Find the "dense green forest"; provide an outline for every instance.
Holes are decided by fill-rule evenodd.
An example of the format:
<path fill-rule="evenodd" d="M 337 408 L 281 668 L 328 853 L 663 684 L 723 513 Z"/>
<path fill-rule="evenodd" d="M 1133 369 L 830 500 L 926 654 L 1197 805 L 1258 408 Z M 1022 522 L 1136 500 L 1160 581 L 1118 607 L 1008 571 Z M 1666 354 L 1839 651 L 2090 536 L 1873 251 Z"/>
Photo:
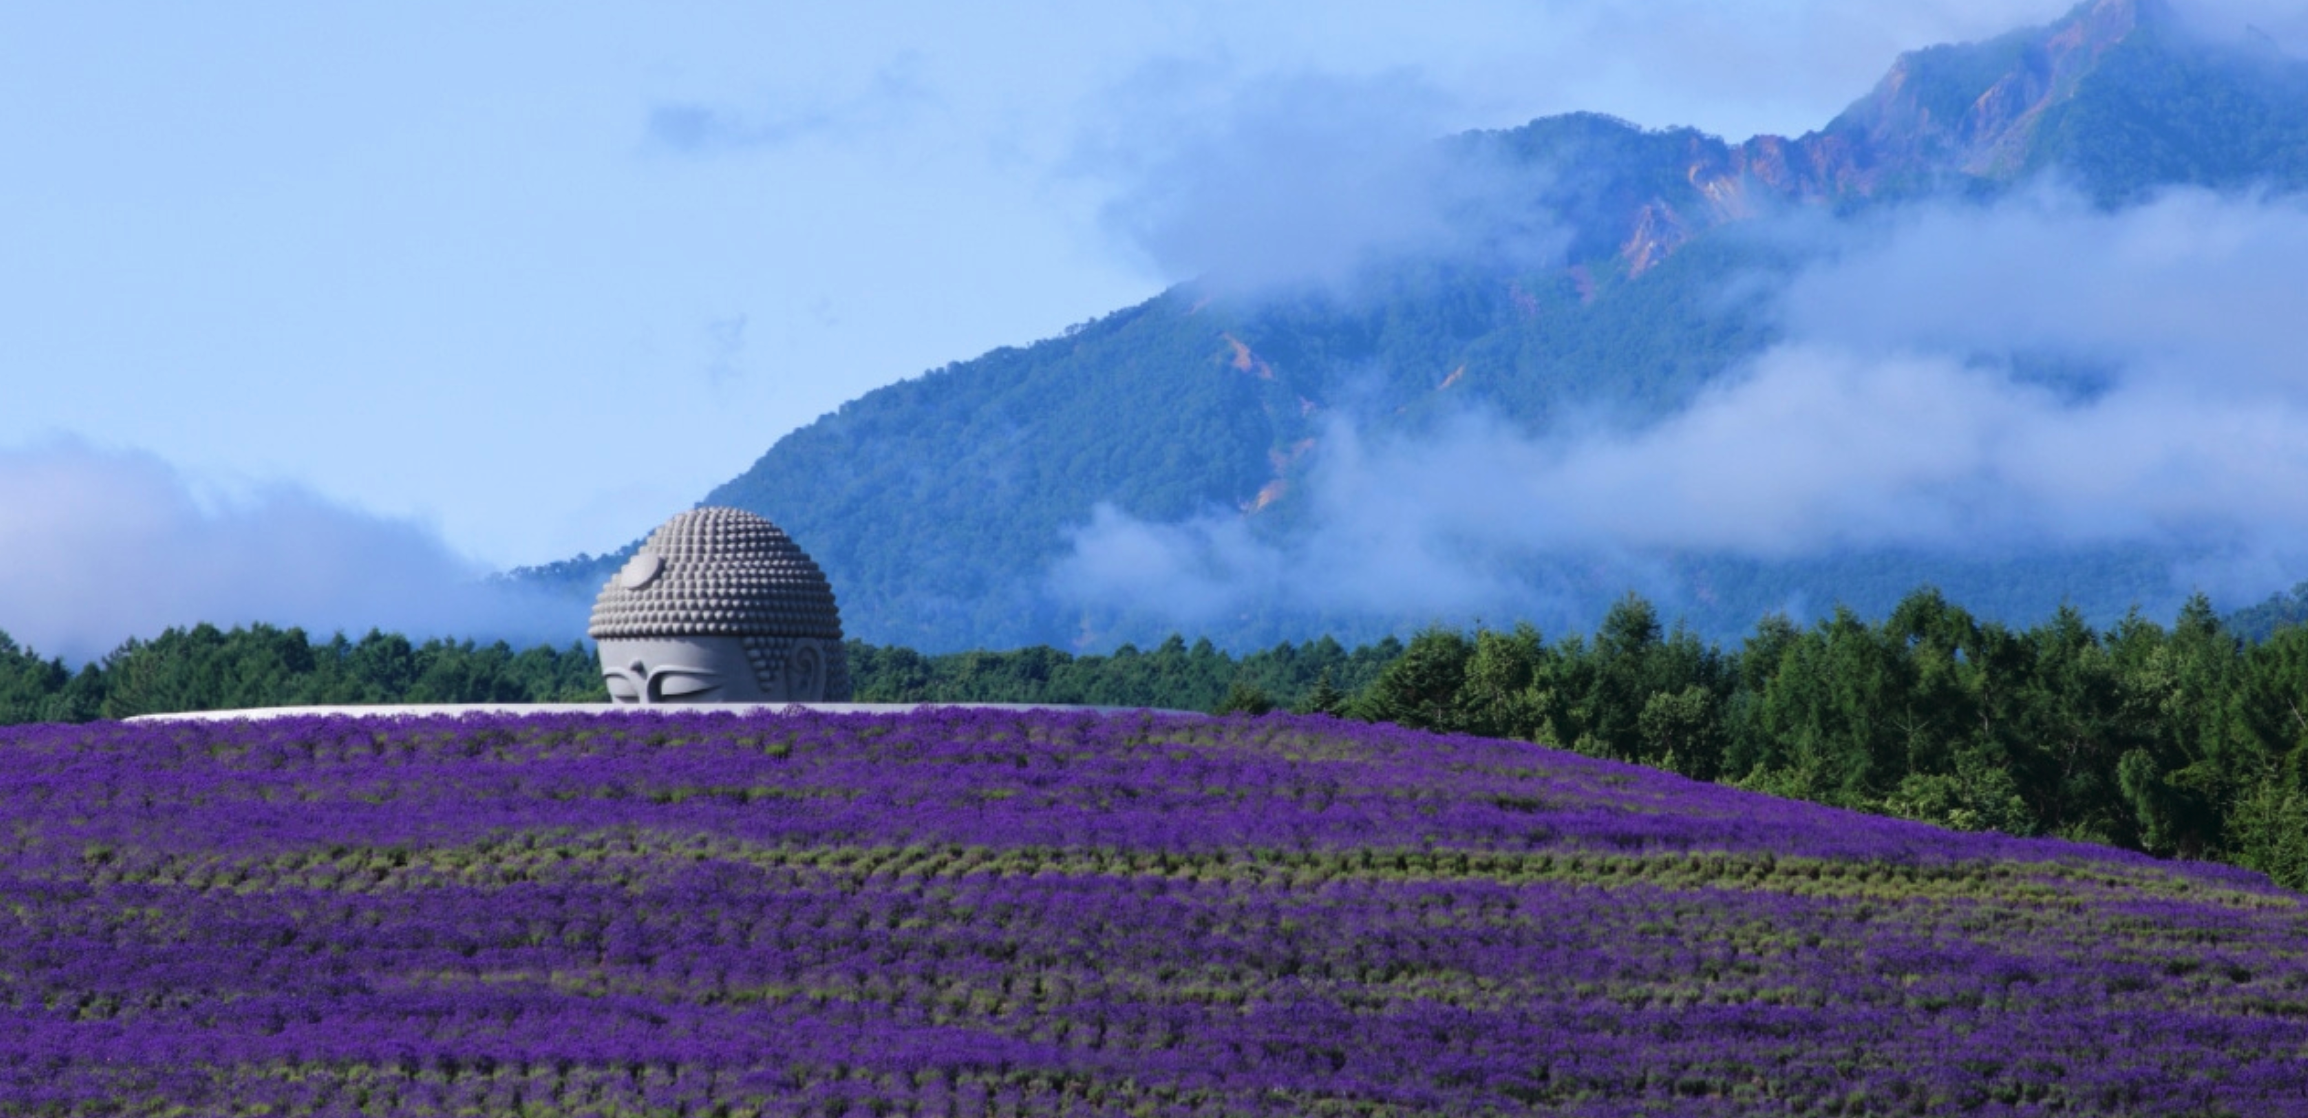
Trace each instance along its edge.
<path fill-rule="evenodd" d="M 1191 645 L 1174 635 L 1149 652 L 1125 645 L 1110 656 L 1076 656 L 1043 646 L 1008 652 L 971 652 L 929 656 L 905 648 L 875 648 L 854 642 L 848 647 L 857 700 L 875 702 L 1021 702 L 1135 707 L 1195 711 L 1264 713 L 1285 702 L 1323 711 L 1373 683 L 1406 649 L 1400 641 L 1390 637 L 1349 650 L 1328 636 L 1294 646 L 1287 642 L 1236 659 L 1204 639 Z"/>
<path fill-rule="evenodd" d="M 2136 615 L 2098 632 L 2070 608 L 2026 630 L 1979 620 L 1933 591 L 1921 591 L 1873 625 L 1845 609 L 1807 629 L 1768 619 L 1735 651 L 1702 643 L 1686 631 L 1665 632 L 1647 602 L 1624 599 L 1593 638 L 1547 643 L 1534 630 L 1423 633 L 1364 690 L 1332 708 L 1350 716 L 1539 741 L 1766 792 L 1961 828 L 2059 836 L 2182 857 L 2220 859 L 2259 869 L 2293 888 L 2308 888 L 2308 628 L 2284 627 L 2257 644 L 2235 638 L 2199 596 L 2168 628 Z"/>
<path fill-rule="evenodd" d="M 1966 829 L 2064 837 L 2174 856 L 2225 860 L 2257 869 L 2294 888 L 2308 888 L 2308 626 L 2282 625 L 2247 640 L 2197 596 L 2168 627 L 2135 614 L 2102 631 L 2069 607 L 2029 629 L 1983 620 L 1926 588 L 1874 623 L 1845 608 L 1807 628 L 1772 617 L 1730 649 L 1663 622 L 1649 601 L 1626 595 L 1594 634 L 1549 640 L 1535 629 L 1429 629 L 1406 643 L 1389 638 L 1350 650 L 1328 637 L 1233 657 L 1204 639 L 1081 657 L 1046 647 L 939 655 L 850 643 L 859 701 L 1068 703 L 1254 713 L 1286 709 L 1538 742 L 1797 798 Z M 167 711 L 316 703 L 604 701 L 593 654 L 582 645 L 520 649 L 378 635 L 317 641 L 296 629 L 196 627 L 129 644 L 75 673 L 0 636 L 0 722 L 73 721 Z"/>
<path fill-rule="evenodd" d="M 131 640 L 100 661 L 71 672 L 60 659 L 43 659 L 0 632 L 0 724 L 125 718 L 147 713 L 326 704 L 607 701 L 594 652 L 580 643 L 560 650 L 542 646 L 516 651 L 502 642 L 486 645 L 435 640 L 415 645 L 404 636 L 373 632 L 354 642 L 340 634 L 321 642 L 300 629 L 259 626 L 224 631 L 205 624 L 188 629 L 171 629 L 151 641 Z"/>

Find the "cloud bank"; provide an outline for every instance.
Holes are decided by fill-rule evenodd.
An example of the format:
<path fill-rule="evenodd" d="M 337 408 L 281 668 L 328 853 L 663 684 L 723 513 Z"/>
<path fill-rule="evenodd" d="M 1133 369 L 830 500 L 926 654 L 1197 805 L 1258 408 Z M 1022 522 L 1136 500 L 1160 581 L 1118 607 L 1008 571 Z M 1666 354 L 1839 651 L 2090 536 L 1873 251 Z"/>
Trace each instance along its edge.
<path fill-rule="evenodd" d="M 271 488 L 239 499 L 206 499 L 184 476 L 156 457 L 67 443 L 0 453 L 0 628 L 20 644 L 77 662 L 104 654 L 129 637 L 150 638 L 166 628 L 200 623 L 300 625 L 317 634 L 378 628 L 413 635 L 560 642 L 582 636 L 582 612 L 517 589 L 482 582 L 483 571 L 449 551 L 436 535 L 410 523 L 363 514 L 296 488 Z"/>
<path fill-rule="evenodd" d="M 1258 606 L 1402 616 L 1513 616 L 1550 591 L 1523 577 L 1541 560 L 1605 565 L 1639 585 L 1642 571 L 1674 555 L 1712 554 L 1775 562 L 1888 549 L 1978 558 L 2127 544 L 2171 550 L 2177 579 L 2233 600 L 2263 595 L 2308 575 L 2308 323 L 2297 294 L 2308 289 L 2308 205 L 2180 191 L 2124 213 L 2097 212 L 2066 194 L 2047 190 L 1988 207 L 1930 206 L 1845 233 L 1781 293 L 1782 342 L 1724 378 L 1687 409 L 1645 429 L 1528 431 L 1477 413 L 1421 437 L 1372 434 L 1342 419 L 1324 435 L 1305 480 L 1313 527 L 1288 539 L 1269 539 L 1231 513 L 1153 525 L 1101 508 L 1052 576 L 1061 600 L 1109 606 L 1166 603 L 1172 622 L 1191 625 Z"/>
<path fill-rule="evenodd" d="M 1150 67 L 1116 88 L 1106 130 L 1079 143 L 1075 169 L 1120 184 L 1102 215 L 1109 230 L 1168 280 L 1196 279 L 1212 290 L 1246 297 L 1312 289 L 1348 295 L 1371 265 L 1409 255 L 1464 258 L 1477 254 L 1506 263 L 1535 262 L 1557 255 L 1568 239 L 1551 221 L 1535 220 L 1526 200 L 1536 187 L 1532 171 L 1486 157 L 1469 145 L 1438 142 L 1453 102 L 1434 85 L 1404 70 L 1359 79 L 1327 75 L 1290 75 L 1239 81 L 1223 67 L 1170 62 Z"/>

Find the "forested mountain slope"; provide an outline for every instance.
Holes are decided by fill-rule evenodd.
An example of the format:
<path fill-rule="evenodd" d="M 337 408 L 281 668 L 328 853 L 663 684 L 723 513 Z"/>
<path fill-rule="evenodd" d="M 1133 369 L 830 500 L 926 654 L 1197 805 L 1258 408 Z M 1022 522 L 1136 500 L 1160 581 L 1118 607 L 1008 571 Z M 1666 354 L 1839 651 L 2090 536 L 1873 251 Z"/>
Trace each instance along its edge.
<path fill-rule="evenodd" d="M 1906 55 L 1873 91 L 1816 133 L 1731 143 L 1690 129 L 1648 131 L 1609 117 L 1578 113 L 1445 142 L 1504 171 L 1526 211 L 1495 220 L 1556 224 L 1562 249 L 1549 257 L 1468 252 L 1389 259 L 1347 291 L 1242 297 L 1190 283 L 1028 347 L 1004 348 L 871 393 L 781 439 L 746 472 L 703 497 L 770 516 L 813 552 L 838 590 L 851 634 L 929 650 L 1049 642 L 1086 648 L 1161 637 L 1175 619 L 1067 600 L 1050 592 L 1050 573 L 1099 506 L 1158 525 L 1211 514 L 1239 518 L 1256 538 L 1287 539 L 1310 517 L 1304 483 L 1342 419 L 1364 433 L 1414 433 L 1474 412 L 1538 433 L 1572 424 L 1634 426 L 1666 416 L 1776 338 L 1769 296 L 1808 251 L 1761 219 L 1807 210 L 1838 221 L 1915 198 L 1990 198 L 2053 173 L 2101 205 L 2118 206 L 2170 185 L 2286 192 L 2308 186 L 2308 65 L 2275 53 L 2209 45 L 2185 32 L 2160 0 L 2095 0 L 2049 27 Z M 2035 616 L 2066 600 L 2105 622 L 2135 603 L 2164 614 L 2184 596 L 2153 549 L 2111 545 L 2030 557 L 1873 552 L 1780 561 L 1683 554 L 1657 558 L 1647 590 L 1712 634 L 1731 637 L 1791 601 L 1880 611 L 1926 580 L 1994 615 Z M 1227 615 L 1206 627 L 1233 648 L 1330 631 L 1351 639 L 1407 630 L 1437 617 L 1274 608 Z M 1627 586 L 1621 572 L 1569 561 L 1520 573 L 1558 588 L 1559 613 L 1541 623 L 1589 626 Z M 589 596 L 617 555 L 521 572 Z"/>

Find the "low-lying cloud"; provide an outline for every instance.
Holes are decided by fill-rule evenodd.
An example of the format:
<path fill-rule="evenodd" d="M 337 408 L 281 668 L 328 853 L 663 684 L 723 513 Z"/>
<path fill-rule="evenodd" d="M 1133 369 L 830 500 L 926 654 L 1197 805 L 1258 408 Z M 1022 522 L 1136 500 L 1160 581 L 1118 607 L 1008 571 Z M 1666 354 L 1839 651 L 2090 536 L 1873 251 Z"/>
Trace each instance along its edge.
<path fill-rule="evenodd" d="M 271 488 L 238 498 L 206 499 L 182 474 L 154 456 L 64 443 L 0 454 L 0 628 L 20 644 L 78 662 L 104 654 L 129 637 L 151 638 L 166 628 L 201 623 L 299 625 L 316 634 L 377 628 L 422 636 L 564 642 L 582 635 L 582 612 L 527 591 L 483 581 L 484 571 L 451 552 L 436 535 L 412 523 L 367 515 L 297 488 Z"/>
<path fill-rule="evenodd" d="M 1078 171 L 1115 180 L 1119 188 L 1103 214 L 1109 228 L 1169 280 L 1195 279 L 1223 294 L 1254 296 L 1314 290 L 1346 295 L 1369 266 L 1405 256 L 1464 257 L 1476 252 L 1506 262 L 1542 260 L 1559 252 L 1567 238 L 1551 222 L 1535 221 L 1527 200 L 1535 191 L 1534 172 L 1490 158 L 1472 145 L 1438 142 L 1452 103 L 1438 88 L 1406 70 L 1364 78 L 1301 74 L 1238 81 L 1223 68 L 1173 62 L 1155 66 L 1117 88 L 1107 118 L 1114 134 L 1084 139 L 1076 161 Z"/>
<path fill-rule="evenodd" d="M 2179 379 L 2200 389 L 2302 390 L 2299 281 L 2308 276 L 2308 204 L 2297 198 L 2228 197 L 2197 190 L 2174 191 L 2147 205 L 2114 212 L 2095 209 L 2068 192 L 2046 188 L 1988 208 L 1945 206 L 1906 212 L 1847 233 L 1822 262 L 1799 276 L 1785 294 L 1785 322 L 1794 338 L 1883 352 L 2025 352 L 2121 365 L 2128 379 Z"/>
<path fill-rule="evenodd" d="M 2170 550 L 2176 578 L 2233 600 L 2261 596 L 2308 575 L 2308 323 L 2297 294 L 2308 289 L 2308 204 L 2184 191 L 2114 214 L 2047 190 L 1993 206 L 1926 207 L 1848 233 L 1782 293 L 1783 342 L 1726 376 L 1683 411 L 1642 429 L 1528 430 L 1476 413 L 1417 437 L 1376 433 L 1341 419 L 1323 436 L 1304 482 L 1312 527 L 1282 540 L 1264 537 L 1232 513 L 1153 525 L 1101 508 L 1053 575 L 1059 597 L 1078 603 L 1166 603 L 1172 621 L 1189 625 L 1258 606 L 1399 616 L 1514 616 L 1548 591 L 1523 576 L 1546 560 L 1609 565 L 1631 582 L 1670 555 L 1720 555 L 1774 562 L 1882 550 L 1996 558 L 2121 544 Z"/>

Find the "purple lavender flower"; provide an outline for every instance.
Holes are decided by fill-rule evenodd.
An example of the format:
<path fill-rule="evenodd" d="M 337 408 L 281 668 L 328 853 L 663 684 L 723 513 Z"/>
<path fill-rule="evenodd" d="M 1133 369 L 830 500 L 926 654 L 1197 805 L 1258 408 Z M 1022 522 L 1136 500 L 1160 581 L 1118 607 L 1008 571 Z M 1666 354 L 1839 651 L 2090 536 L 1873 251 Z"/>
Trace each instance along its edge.
<path fill-rule="evenodd" d="M 849 1113 L 2266 1114 L 2308 1111 L 2308 907 L 2253 874 L 2066 843 L 1968 834 L 1763 797 L 1543 748 L 1316 718 L 1205 719 L 937 709 L 906 716 L 592 715 L 46 726 L 0 730 L 0 1103 L 5 1113 L 269 1112 L 276 1114 Z"/>

